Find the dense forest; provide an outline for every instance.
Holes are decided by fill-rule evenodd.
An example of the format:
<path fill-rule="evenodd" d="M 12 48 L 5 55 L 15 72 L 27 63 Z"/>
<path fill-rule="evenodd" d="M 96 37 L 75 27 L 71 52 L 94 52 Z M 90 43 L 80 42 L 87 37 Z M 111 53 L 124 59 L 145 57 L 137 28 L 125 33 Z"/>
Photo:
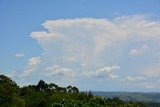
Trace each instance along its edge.
<path fill-rule="evenodd" d="M 125 102 L 116 97 L 112 98 L 102 97 L 93 95 L 91 91 L 89 92 L 81 92 L 77 87 L 73 86 L 62 87 L 57 85 L 58 84 L 50 83 L 49 84 L 42 80 L 39 81 L 37 85 L 30 85 L 22 87 L 20 87 L 10 78 L 4 75 L 0 75 L 0 107 L 143 107 L 147 106 L 143 103 L 141 102 L 135 102 L 131 101 L 129 102 Z"/>

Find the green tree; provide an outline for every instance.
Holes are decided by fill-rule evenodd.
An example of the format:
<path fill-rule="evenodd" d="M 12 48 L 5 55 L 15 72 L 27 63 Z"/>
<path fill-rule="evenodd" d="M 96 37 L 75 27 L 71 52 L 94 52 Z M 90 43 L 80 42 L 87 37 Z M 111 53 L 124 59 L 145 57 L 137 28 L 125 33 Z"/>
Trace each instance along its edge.
<path fill-rule="evenodd" d="M 12 81 L 12 79 L 4 75 L 0 75 L 0 106 L 5 107 L 10 107 L 15 106 L 15 107 L 19 105 L 21 105 L 23 107 L 25 105 L 25 101 L 19 97 L 19 92 L 20 92 L 19 88 L 16 83 L 17 82 Z"/>
<path fill-rule="evenodd" d="M 116 97 L 114 98 L 108 98 L 108 99 L 98 96 L 93 95 L 91 91 L 87 92 L 80 92 L 77 87 L 74 86 L 60 87 L 57 85 L 53 83 L 48 84 L 44 82 L 46 81 L 40 80 L 37 85 L 30 85 L 19 88 L 16 83 L 6 76 L 2 75 L 0 75 L 0 107 L 145 107 L 144 103 L 140 102 L 125 102 Z"/>
<path fill-rule="evenodd" d="M 75 93 L 79 93 L 79 92 L 78 88 L 74 86 L 73 88 L 72 86 L 72 92 Z"/>
<path fill-rule="evenodd" d="M 72 85 L 71 87 L 70 85 L 66 87 L 67 92 L 70 93 L 72 92 Z"/>
<path fill-rule="evenodd" d="M 42 91 L 46 91 L 48 88 L 48 84 L 47 84 L 42 80 L 40 80 L 37 85 L 36 88 L 37 86 L 37 90 Z"/>

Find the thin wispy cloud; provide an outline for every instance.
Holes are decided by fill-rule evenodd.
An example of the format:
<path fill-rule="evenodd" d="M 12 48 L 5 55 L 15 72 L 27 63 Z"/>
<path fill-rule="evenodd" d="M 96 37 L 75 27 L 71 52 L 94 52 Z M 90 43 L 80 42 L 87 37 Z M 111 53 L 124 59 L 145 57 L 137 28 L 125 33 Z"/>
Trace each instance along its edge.
<path fill-rule="evenodd" d="M 134 56 L 140 56 L 147 53 L 148 50 L 149 52 L 149 47 L 147 45 L 143 45 L 141 48 L 137 49 L 132 49 L 129 53 L 129 55 Z"/>
<path fill-rule="evenodd" d="M 23 53 L 16 53 L 14 56 L 18 58 L 21 58 L 25 56 L 25 54 Z"/>

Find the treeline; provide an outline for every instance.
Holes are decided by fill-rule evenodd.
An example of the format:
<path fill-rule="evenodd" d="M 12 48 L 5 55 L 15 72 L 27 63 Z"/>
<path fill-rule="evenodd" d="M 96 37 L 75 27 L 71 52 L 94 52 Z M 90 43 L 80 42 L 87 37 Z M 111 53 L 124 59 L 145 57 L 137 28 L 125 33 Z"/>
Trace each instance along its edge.
<path fill-rule="evenodd" d="M 78 88 L 74 86 L 61 87 L 53 83 L 50 83 L 48 84 L 44 82 L 46 81 L 40 80 L 37 85 L 30 85 L 22 87 L 20 87 L 10 78 L 4 75 L 0 75 L 0 107 L 145 107 L 144 103 L 140 102 L 125 102 L 121 100 L 118 98 L 105 98 L 97 96 L 95 96 L 90 92 L 80 92 Z"/>

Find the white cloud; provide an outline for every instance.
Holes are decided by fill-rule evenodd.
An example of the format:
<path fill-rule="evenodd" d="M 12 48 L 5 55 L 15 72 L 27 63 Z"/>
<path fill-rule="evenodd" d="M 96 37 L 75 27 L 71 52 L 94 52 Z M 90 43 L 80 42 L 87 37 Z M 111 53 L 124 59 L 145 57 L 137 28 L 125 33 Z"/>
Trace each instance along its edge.
<path fill-rule="evenodd" d="M 18 58 L 24 57 L 26 55 L 23 53 L 16 53 L 14 56 Z"/>
<path fill-rule="evenodd" d="M 77 59 L 80 60 L 86 60 L 83 56 L 83 55 L 89 58 L 88 60 L 90 60 L 96 57 L 106 49 L 106 48 L 111 47 L 116 44 L 120 45 L 120 43 L 125 43 L 129 41 L 136 41 L 159 40 L 156 38 L 160 38 L 159 33 L 160 35 L 160 23 L 151 20 L 145 16 L 141 15 L 135 15 L 133 16 L 119 17 L 112 20 L 104 19 L 84 18 L 70 19 L 48 20 L 43 24 L 44 28 L 45 28 L 49 31 L 41 31 L 33 32 L 31 33 L 31 37 L 37 40 L 38 44 L 41 46 L 44 51 L 44 53 L 48 55 L 50 58 L 49 54 L 53 55 L 57 57 L 61 57 L 70 58 L 69 60 L 76 61 Z M 146 44 L 139 49 L 135 49 L 131 50 L 130 55 L 138 55 L 143 54 L 145 53 L 147 49 Z M 76 59 L 73 60 L 73 55 Z M 140 51 L 141 49 L 142 47 L 142 51 Z"/>
<path fill-rule="evenodd" d="M 31 37 L 36 40 L 40 46 L 43 50 L 43 54 L 40 56 L 45 64 L 41 67 L 44 71 L 50 65 L 57 65 L 60 67 L 55 70 L 54 66 L 48 68 L 47 75 L 59 76 L 60 75 L 69 76 L 73 71 L 78 72 L 82 71 L 86 71 L 85 74 L 89 77 L 117 78 L 119 75 L 115 75 L 113 71 L 119 69 L 118 66 L 115 70 L 111 67 L 105 67 L 99 70 L 98 68 L 103 66 L 113 64 L 117 62 L 119 63 L 123 62 L 122 66 L 129 63 L 126 60 L 126 56 L 127 50 L 124 49 L 132 49 L 129 47 L 133 47 L 133 44 L 141 48 L 135 48 L 130 51 L 129 55 L 137 56 L 146 54 L 148 51 L 152 51 L 152 47 L 158 48 L 154 44 L 150 46 L 148 42 L 160 42 L 160 21 L 154 21 L 148 17 L 144 15 L 134 15 L 132 16 L 126 16 L 108 20 L 108 19 L 83 18 L 67 19 L 52 20 L 48 20 L 42 25 L 47 31 L 36 31 L 31 33 Z M 143 79 L 139 77 L 133 77 L 129 76 L 127 80 L 133 80 L 139 79 Z M 33 70 L 27 67 L 25 72 L 32 72 Z M 119 55 L 119 51 L 120 49 L 123 53 Z M 146 62 L 144 62 L 144 66 L 147 66 Z M 140 65 L 134 65 L 138 68 Z M 80 74 L 79 72 L 74 75 Z M 141 44 L 145 44 L 142 47 Z M 119 60 L 117 56 L 120 56 Z M 68 72 L 66 75 L 66 71 Z M 108 59 L 113 59 L 111 60 Z M 129 68 L 132 69 L 134 68 Z"/>
<path fill-rule="evenodd" d="M 40 57 L 33 57 L 29 59 L 28 62 L 29 67 L 33 67 L 39 64 L 40 64 L 40 61 L 41 63 Z"/>
<path fill-rule="evenodd" d="M 119 76 L 116 74 L 109 74 L 108 78 L 111 79 L 117 79 Z"/>
<path fill-rule="evenodd" d="M 156 88 L 160 88 L 160 86 L 151 85 L 147 85 L 144 87 L 151 89 Z"/>
<path fill-rule="evenodd" d="M 72 69 L 64 68 L 58 65 L 52 65 L 54 66 L 50 66 L 46 68 L 47 72 L 45 72 L 45 75 L 48 76 L 61 76 L 69 78 L 67 77 L 73 77 L 75 75 L 75 71 Z"/>
<path fill-rule="evenodd" d="M 65 51 L 66 52 L 73 52 L 73 54 L 81 54 L 83 53 L 87 55 L 88 56 L 92 55 L 96 53 L 97 54 L 101 51 L 107 46 L 115 42 L 120 40 L 125 36 L 125 32 L 120 28 L 118 28 L 114 22 L 109 21 L 105 19 L 97 19 L 87 18 L 83 18 L 81 19 L 70 19 L 62 20 L 64 19 L 58 20 L 50 20 L 43 24 L 46 29 L 47 27 L 48 31 L 49 32 L 43 32 L 45 31 L 39 32 L 34 32 L 30 34 L 32 35 L 31 37 L 37 40 L 40 45 L 44 50 L 48 50 L 49 46 L 51 48 L 49 45 L 53 44 L 52 49 L 56 49 L 57 48 L 53 46 L 58 46 L 60 50 L 57 51 L 61 51 L 63 48 Z"/>
<path fill-rule="evenodd" d="M 129 53 L 129 55 L 134 56 L 139 56 L 144 54 L 147 53 L 148 49 L 149 51 L 149 47 L 147 45 L 143 45 L 141 48 L 137 49 L 132 49 Z"/>
<path fill-rule="evenodd" d="M 12 78 L 18 75 L 16 71 L 13 70 L 12 72 L 7 74 L 7 76 Z"/>
<path fill-rule="evenodd" d="M 160 78 L 156 79 L 153 80 L 152 78 L 152 81 L 148 81 L 145 83 L 145 87 L 149 89 L 158 89 L 159 91 L 160 85 L 160 80 L 157 80 Z"/>
<path fill-rule="evenodd" d="M 25 77 L 29 75 L 34 71 L 35 71 L 37 67 L 41 62 L 40 57 L 33 57 L 29 59 L 27 63 L 27 68 L 26 66 L 25 71 L 20 74 L 21 79 L 22 78 Z"/>
<path fill-rule="evenodd" d="M 160 27 L 160 22 L 158 21 L 155 22 L 155 21 L 149 19 L 149 16 L 145 15 L 135 15 L 133 16 L 125 16 L 114 19 L 116 23 L 117 22 L 118 23 L 120 27 L 124 29 L 127 34 L 127 35 L 129 38 L 134 40 L 135 42 L 135 40 L 154 39 L 157 37 L 159 37 Z"/>
<path fill-rule="evenodd" d="M 153 89 L 159 89 L 160 87 L 160 81 L 156 81 L 152 82 L 148 82 L 145 86 L 146 88 Z"/>
<path fill-rule="evenodd" d="M 109 66 L 98 69 L 95 71 L 84 72 L 83 75 L 84 75 L 91 78 L 105 78 L 114 79 L 118 78 L 118 75 L 114 74 L 114 72 L 118 69 L 120 69 L 120 67 L 116 65 L 112 66 L 111 67 Z"/>
<path fill-rule="evenodd" d="M 145 78 L 141 76 L 137 76 L 133 77 L 131 76 L 127 76 L 125 79 L 125 81 L 138 81 L 146 79 Z"/>

